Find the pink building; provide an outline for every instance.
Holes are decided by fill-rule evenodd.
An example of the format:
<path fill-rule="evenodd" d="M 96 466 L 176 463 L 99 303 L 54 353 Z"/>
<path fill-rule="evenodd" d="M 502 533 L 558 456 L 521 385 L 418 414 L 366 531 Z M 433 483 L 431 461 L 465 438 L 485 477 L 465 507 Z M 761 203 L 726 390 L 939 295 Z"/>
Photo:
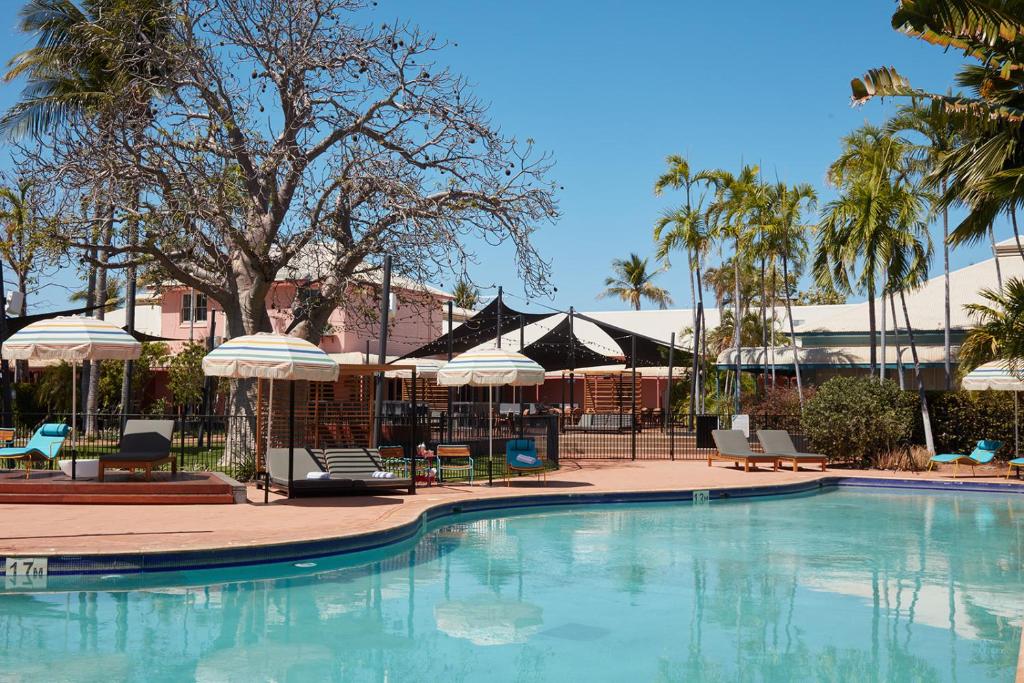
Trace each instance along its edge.
<path fill-rule="evenodd" d="M 448 292 L 395 277 L 392 282 L 389 318 L 388 356 L 399 356 L 428 342 L 443 334 L 446 328 L 445 303 L 453 298 Z M 361 362 L 361 357 L 368 351 L 376 362 L 379 332 L 380 288 L 376 284 L 352 284 L 349 306 L 333 310 L 320 345 L 329 354 L 348 354 L 338 360 L 349 363 Z M 159 336 L 175 340 L 205 342 L 210 332 L 210 324 L 214 320 L 214 334 L 218 342 L 224 335 L 224 319 L 218 304 L 200 293 L 180 285 L 165 287 L 160 298 L 160 313 Z M 303 290 L 294 281 L 277 281 L 267 296 L 266 304 L 274 332 L 284 333 L 293 321 L 293 305 Z"/>

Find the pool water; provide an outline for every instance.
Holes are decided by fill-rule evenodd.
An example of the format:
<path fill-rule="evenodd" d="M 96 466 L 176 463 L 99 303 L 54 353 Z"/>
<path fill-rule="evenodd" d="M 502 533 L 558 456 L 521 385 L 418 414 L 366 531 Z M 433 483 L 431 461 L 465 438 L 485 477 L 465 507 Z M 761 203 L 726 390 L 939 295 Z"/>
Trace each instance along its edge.
<path fill-rule="evenodd" d="M 117 577 L 90 579 L 110 589 L 0 595 L 0 681 L 505 681 L 971 681 L 1012 680 L 1024 615 L 1022 560 L 1024 497 L 981 494 L 929 494 L 833 489 L 816 494 L 724 502 L 535 508 L 502 516 L 450 518 L 403 547 L 314 561 L 315 567 L 283 565 L 147 577 L 129 591 Z"/>

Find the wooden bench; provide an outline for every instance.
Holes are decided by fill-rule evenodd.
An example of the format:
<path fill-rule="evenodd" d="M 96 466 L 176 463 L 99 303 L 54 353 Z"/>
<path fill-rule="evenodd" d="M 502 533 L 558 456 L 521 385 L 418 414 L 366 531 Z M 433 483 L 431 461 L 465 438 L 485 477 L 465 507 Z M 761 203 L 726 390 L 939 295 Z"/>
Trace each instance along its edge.
<path fill-rule="evenodd" d="M 472 484 L 474 476 L 474 463 L 470 449 L 467 445 L 438 445 L 435 453 L 439 478 L 443 483 L 445 471 L 468 473 L 469 483 Z M 459 463 L 458 460 L 465 460 L 465 463 Z"/>

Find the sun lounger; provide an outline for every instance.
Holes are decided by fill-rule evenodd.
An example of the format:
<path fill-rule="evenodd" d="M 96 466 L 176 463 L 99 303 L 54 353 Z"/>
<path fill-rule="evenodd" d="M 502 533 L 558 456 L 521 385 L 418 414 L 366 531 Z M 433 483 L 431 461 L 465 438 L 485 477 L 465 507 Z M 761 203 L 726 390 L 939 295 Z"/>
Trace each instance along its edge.
<path fill-rule="evenodd" d="M 736 430 L 713 430 L 712 435 L 717 451 L 708 455 L 708 466 L 712 465 L 713 460 L 720 460 L 731 461 L 738 468 L 741 462 L 745 471 L 749 472 L 751 464 L 755 466 L 759 463 L 772 464 L 774 470 L 778 470 L 778 457 L 774 455 L 754 452 L 751 448 L 743 432 Z"/>
<path fill-rule="evenodd" d="M 410 479 L 394 477 L 387 478 L 373 473 L 384 471 L 374 449 L 329 449 L 318 453 L 304 447 L 294 447 L 293 477 L 291 484 L 293 496 L 314 495 L 338 495 L 356 493 L 365 493 L 375 490 L 390 490 L 409 489 L 412 485 Z M 267 455 L 268 472 L 271 484 L 287 492 L 289 484 L 289 448 L 270 448 Z"/>
<path fill-rule="evenodd" d="M 1024 467 L 1024 457 L 1020 457 L 1012 459 L 1008 463 L 1008 468 L 1006 476 L 1007 479 L 1012 473 L 1014 468 L 1017 468 L 1019 473 L 1020 468 Z"/>
<path fill-rule="evenodd" d="M 757 430 L 757 436 L 765 453 L 776 456 L 780 462 L 788 462 L 792 464 L 793 471 L 798 471 L 800 464 L 820 464 L 821 471 L 825 471 L 827 458 L 822 455 L 802 452 L 797 449 L 787 431 L 783 430 Z"/>
<path fill-rule="evenodd" d="M 172 440 L 174 429 L 174 420 L 127 420 L 118 453 L 100 455 L 98 463 L 98 481 L 104 481 L 104 469 L 127 469 L 131 471 L 138 469 L 145 469 L 147 482 L 152 480 L 152 468 L 169 462 L 172 467 L 172 476 L 177 475 L 177 460 L 172 451 Z"/>
<path fill-rule="evenodd" d="M 974 467 L 989 463 L 994 459 L 996 452 L 1004 444 L 1000 441 L 992 440 L 982 440 L 977 442 L 976 448 L 969 454 L 939 454 L 932 457 L 929 462 L 929 471 L 935 464 L 947 464 L 952 463 L 954 467 L 954 479 L 958 472 L 958 465 L 962 463 L 970 465 L 972 469 L 972 476 L 974 476 Z"/>
<path fill-rule="evenodd" d="M 0 448 L 0 459 L 24 460 L 26 465 L 26 479 L 30 474 L 32 460 L 37 458 L 47 461 L 53 461 L 59 452 L 69 432 L 68 425 L 61 423 L 45 423 L 39 427 L 24 447 L 8 447 Z"/>

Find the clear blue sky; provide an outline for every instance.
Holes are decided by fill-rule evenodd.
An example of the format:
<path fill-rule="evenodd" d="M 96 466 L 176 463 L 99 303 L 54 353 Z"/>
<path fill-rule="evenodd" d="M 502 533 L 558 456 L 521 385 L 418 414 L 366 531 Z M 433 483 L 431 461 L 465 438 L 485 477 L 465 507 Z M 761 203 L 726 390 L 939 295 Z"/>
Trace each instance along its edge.
<path fill-rule="evenodd" d="M 622 307 L 612 300 L 595 301 L 612 259 L 633 252 L 652 254 L 651 229 L 661 211 L 679 199 L 654 197 L 651 188 L 669 153 L 684 153 L 694 166 L 736 169 L 742 162 L 759 163 L 766 177 L 814 184 L 827 199 L 824 171 L 839 149 L 839 138 L 866 120 L 881 121 L 893 105 L 874 102 L 855 110 L 849 104 L 849 80 L 873 66 L 894 64 L 916 86 L 943 91 L 950 85 L 960 58 L 894 32 L 889 23 L 895 4 L 890 0 L 845 2 L 737 0 L 733 2 L 657 2 L 633 3 L 577 0 L 497 2 L 462 0 L 381 0 L 374 12 L 377 21 L 408 20 L 459 44 L 445 55 L 450 66 L 474 81 L 478 95 L 492 103 L 492 117 L 507 132 L 553 152 L 558 162 L 553 175 L 566 189 L 559 194 L 563 219 L 541 231 L 537 240 L 545 256 L 552 260 L 557 294 L 551 305 L 584 309 Z M 502 284 L 512 293 L 520 290 L 507 249 L 480 248 L 480 265 L 470 272 L 481 285 Z M 0 0 L 7 26 L 0 54 L 4 61 L 27 43 L 14 31 L 16 0 Z M 681 268 L 660 277 L 680 305 L 689 305 L 688 278 Z M 954 251 L 954 267 L 987 258 L 985 247 Z M 0 106 L 6 108 L 18 96 L 19 86 L 0 85 Z M 47 298 L 56 305 L 63 302 L 63 292 L 53 289 Z M 1007 225 L 997 225 L 997 238 L 1009 237 Z M 942 271 L 938 253 L 932 273 Z"/>

